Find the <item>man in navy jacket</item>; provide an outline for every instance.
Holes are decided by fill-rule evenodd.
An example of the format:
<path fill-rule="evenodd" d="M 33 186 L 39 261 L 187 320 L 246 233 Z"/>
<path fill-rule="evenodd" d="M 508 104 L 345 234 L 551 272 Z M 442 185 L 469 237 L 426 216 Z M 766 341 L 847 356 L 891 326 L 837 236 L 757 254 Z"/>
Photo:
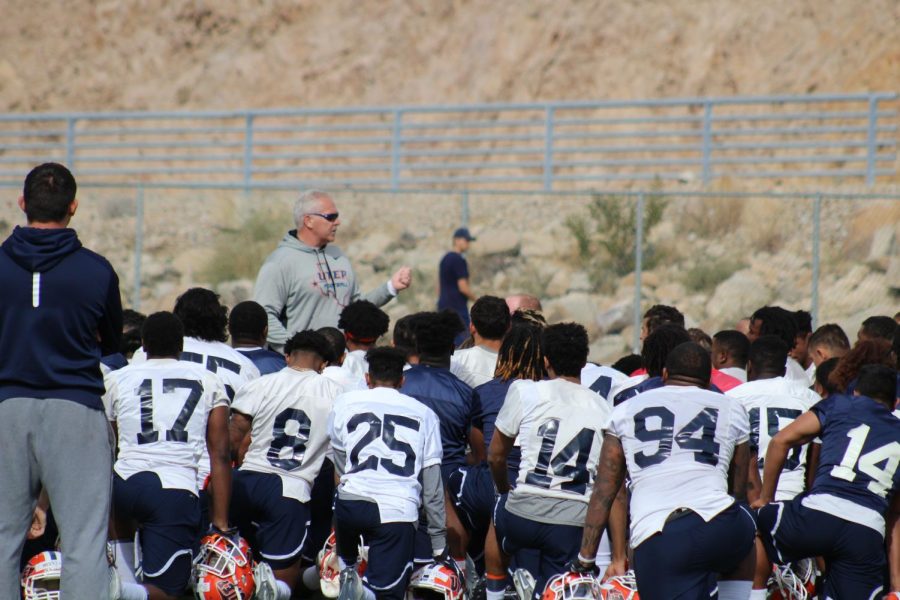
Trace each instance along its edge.
<path fill-rule="evenodd" d="M 63 165 L 47 162 L 28 173 L 19 205 L 26 215 L 28 226 L 15 228 L 0 250 L 0 480 L 0 538 L 8 542 L 0 546 L 0 598 L 19 597 L 19 558 L 39 492 L 46 489 L 59 529 L 64 556 L 60 589 L 65 598 L 109 598 L 109 572 L 105 549 L 110 498 L 112 453 L 109 426 L 106 421 L 101 400 L 104 389 L 99 357 L 118 351 L 122 327 L 122 311 L 117 274 L 104 258 L 84 248 L 69 223 L 78 206 L 74 176 Z"/>

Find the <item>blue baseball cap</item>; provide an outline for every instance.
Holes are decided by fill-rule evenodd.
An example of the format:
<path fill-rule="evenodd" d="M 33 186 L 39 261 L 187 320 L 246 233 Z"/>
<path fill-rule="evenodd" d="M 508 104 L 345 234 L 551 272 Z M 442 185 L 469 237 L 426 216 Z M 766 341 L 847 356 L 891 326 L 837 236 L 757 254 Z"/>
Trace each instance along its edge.
<path fill-rule="evenodd" d="M 453 233 L 453 238 L 462 238 L 468 241 L 473 241 L 477 239 L 472 236 L 467 228 L 463 227 L 455 230 L 454 235 Z"/>

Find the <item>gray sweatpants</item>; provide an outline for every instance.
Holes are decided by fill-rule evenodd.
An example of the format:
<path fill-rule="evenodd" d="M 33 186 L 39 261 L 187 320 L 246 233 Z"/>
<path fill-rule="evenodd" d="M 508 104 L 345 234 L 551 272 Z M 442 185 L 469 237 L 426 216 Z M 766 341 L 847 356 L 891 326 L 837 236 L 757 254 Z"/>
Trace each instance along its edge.
<path fill-rule="evenodd" d="M 60 535 L 63 564 L 61 583 L 62 597 L 68 600 L 107 600 L 109 569 L 105 551 L 110 507 L 112 454 L 111 445 L 111 430 L 103 412 L 67 400 L 55 399 L 11 398 L 0 402 L 0 540 L 5 541 L 0 546 L 0 598 L 19 598 L 19 559 L 41 484 L 46 488 Z"/>

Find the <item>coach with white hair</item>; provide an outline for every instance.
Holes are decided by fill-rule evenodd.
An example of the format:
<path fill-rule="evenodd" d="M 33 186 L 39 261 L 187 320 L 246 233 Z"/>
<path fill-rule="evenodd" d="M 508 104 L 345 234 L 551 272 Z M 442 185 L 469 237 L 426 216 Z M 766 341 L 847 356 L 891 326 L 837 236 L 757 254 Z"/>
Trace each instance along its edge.
<path fill-rule="evenodd" d="M 349 259 L 337 246 L 333 245 L 337 230 L 341 223 L 336 205 L 328 193 L 316 189 L 301 193 L 294 207 L 295 229 L 288 232 L 273 253 L 268 256 L 259 271 L 255 287 L 255 300 L 264 307 L 268 315 L 268 345 L 280 351 L 289 337 L 299 331 L 337 325 L 339 316 L 344 307 L 355 300 L 364 299 L 381 306 L 390 301 L 397 293 L 411 285 L 411 269 L 406 266 L 402 267 L 384 284 L 366 294 L 361 294 Z"/>

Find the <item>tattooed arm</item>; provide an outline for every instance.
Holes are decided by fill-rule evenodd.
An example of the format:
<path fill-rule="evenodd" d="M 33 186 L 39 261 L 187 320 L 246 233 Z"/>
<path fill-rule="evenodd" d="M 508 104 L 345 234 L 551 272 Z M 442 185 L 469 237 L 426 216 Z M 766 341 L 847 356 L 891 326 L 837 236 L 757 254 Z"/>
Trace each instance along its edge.
<path fill-rule="evenodd" d="M 756 452 L 751 452 L 749 444 L 745 442 L 735 446 L 731 464 L 732 482 L 731 494 L 738 501 L 743 502 L 747 501 L 748 492 L 754 481 L 749 473 L 751 461 L 754 466 L 757 464 L 757 456 Z M 757 473 L 757 481 L 758 479 L 758 469 L 753 468 Z"/>
<path fill-rule="evenodd" d="M 625 457 L 620 440 L 607 432 L 604 437 L 598 468 L 597 476 L 595 480 L 592 494 L 588 507 L 578 561 L 586 567 L 589 563 L 592 568 L 601 536 L 610 516 L 610 509 L 624 480 L 626 470 Z"/>

